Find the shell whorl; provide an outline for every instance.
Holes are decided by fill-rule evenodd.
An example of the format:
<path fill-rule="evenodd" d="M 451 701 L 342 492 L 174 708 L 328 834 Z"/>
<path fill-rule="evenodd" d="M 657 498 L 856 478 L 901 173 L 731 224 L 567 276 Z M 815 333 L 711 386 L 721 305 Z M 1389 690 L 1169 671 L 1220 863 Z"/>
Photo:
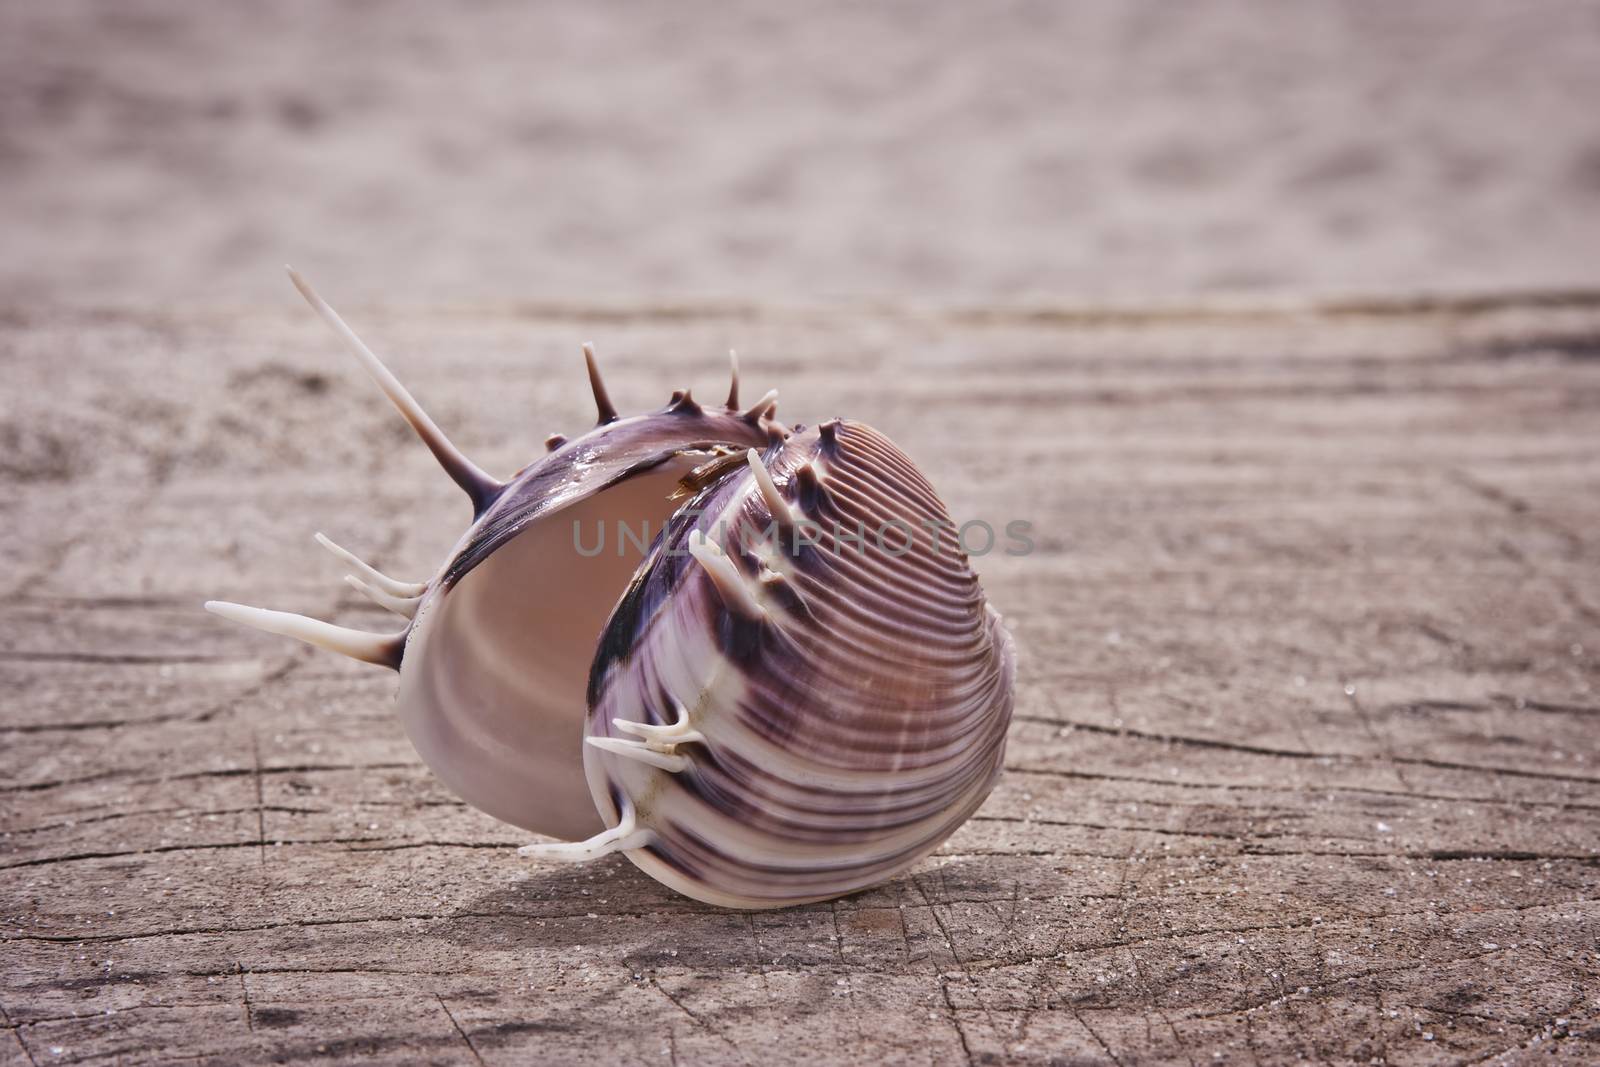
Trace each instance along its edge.
<path fill-rule="evenodd" d="M 668 529 L 654 561 L 640 574 L 609 623 L 591 676 L 588 765 L 591 792 L 609 826 L 626 811 L 652 835 L 628 855 L 652 876 L 704 901 L 739 907 L 771 907 L 831 897 L 873 884 L 908 867 L 942 842 L 985 799 L 1000 769 L 1011 705 L 1012 654 L 1009 637 L 989 610 L 940 499 L 907 458 L 882 435 L 861 424 L 840 421 L 771 447 L 765 464 L 784 507 L 775 508 L 754 470 L 736 470 L 706 491 Z M 682 757 L 670 768 L 643 755 Z M 742 582 L 743 594 L 729 595 L 728 581 Z"/>

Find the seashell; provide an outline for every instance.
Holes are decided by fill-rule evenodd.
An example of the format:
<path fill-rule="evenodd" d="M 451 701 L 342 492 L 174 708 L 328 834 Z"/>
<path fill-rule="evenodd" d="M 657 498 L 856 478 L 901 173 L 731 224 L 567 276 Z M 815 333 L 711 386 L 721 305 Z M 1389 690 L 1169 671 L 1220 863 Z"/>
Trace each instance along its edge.
<path fill-rule="evenodd" d="M 293 270 L 293 283 L 347 345 L 471 500 L 475 519 L 435 576 L 424 582 L 397 582 L 318 534 L 317 539 L 352 569 L 347 582 L 408 622 L 397 632 L 374 635 L 291 614 L 218 601 L 205 606 L 219 616 L 398 670 L 400 719 L 419 756 L 464 801 L 503 821 L 563 841 L 526 846 L 524 854 L 580 862 L 619 851 L 653 878 L 691 897 L 724 907 L 767 908 L 827 899 L 877 884 L 911 867 L 957 829 L 987 797 L 1001 770 L 1014 683 L 1014 647 L 960 548 L 946 509 L 917 467 L 884 436 L 862 424 L 838 419 L 792 431 L 775 419 L 776 390 L 741 410 L 737 359 L 726 404 L 704 407 L 683 390 L 658 412 L 621 418 L 609 399 L 591 347 L 583 349 L 599 416 L 596 427 L 572 440 L 552 434 L 545 455 L 502 484 L 456 450 L 395 377 Z M 579 534 L 611 528 L 640 552 L 586 549 Z"/>

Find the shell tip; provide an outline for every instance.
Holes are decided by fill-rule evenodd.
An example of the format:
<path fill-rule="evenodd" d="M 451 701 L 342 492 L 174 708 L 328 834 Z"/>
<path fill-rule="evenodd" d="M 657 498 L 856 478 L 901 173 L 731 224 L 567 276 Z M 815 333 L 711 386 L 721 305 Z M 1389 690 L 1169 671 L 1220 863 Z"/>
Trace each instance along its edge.
<path fill-rule="evenodd" d="M 270 610 L 224 601 L 206 601 L 206 610 L 229 621 L 281 636 L 285 636 L 339 653 L 360 661 L 398 670 L 409 628 L 393 634 L 375 634 L 339 626 L 292 613 Z"/>
<path fill-rule="evenodd" d="M 772 518 L 781 526 L 790 527 L 794 526 L 794 517 L 788 505 L 756 450 L 750 447 L 746 454 L 747 462 L 753 473 L 756 484 Z"/>
<path fill-rule="evenodd" d="M 597 425 L 603 425 L 617 420 L 619 416 L 609 396 L 600 373 L 593 343 L 585 341 L 582 346 L 587 372 L 597 409 L 598 418 Z"/>
<path fill-rule="evenodd" d="M 584 863 L 612 853 L 646 847 L 655 840 L 654 830 L 638 826 L 634 810 L 631 804 L 624 804 L 618 825 L 582 841 L 570 842 L 535 843 L 523 846 L 517 850 L 520 855 L 567 863 Z"/>
<path fill-rule="evenodd" d="M 407 582 L 396 580 L 380 572 L 318 531 L 313 538 L 324 548 L 375 586 L 396 597 L 408 599 L 415 599 L 427 590 L 427 583 Z"/>
<path fill-rule="evenodd" d="M 415 617 L 420 597 L 407 598 L 395 596 L 374 587 L 354 575 L 348 574 L 344 578 L 345 582 L 375 604 L 404 618 L 411 619 Z"/>
<path fill-rule="evenodd" d="M 753 424 L 758 422 L 763 418 L 769 418 L 775 413 L 777 406 L 778 390 L 775 388 L 770 390 L 750 408 L 743 413 L 743 418 Z"/>
<path fill-rule="evenodd" d="M 325 300 L 320 297 L 297 271 L 288 267 L 289 279 L 314 311 L 337 334 L 348 349 L 411 426 L 450 477 L 469 495 L 476 516 L 481 516 L 504 489 L 504 485 L 483 471 L 454 446 L 405 387 Z"/>
<path fill-rule="evenodd" d="M 752 620 L 764 620 L 767 614 L 732 561 L 721 548 L 709 540 L 701 530 L 696 529 L 689 534 L 688 550 L 716 589 L 725 605 L 730 611 Z"/>
<path fill-rule="evenodd" d="M 699 415 L 703 409 L 692 397 L 692 391 L 687 388 L 682 390 L 675 390 L 672 394 L 668 407 L 668 411 L 675 414 Z"/>
<path fill-rule="evenodd" d="M 673 389 L 672 394 L 672 399 L 667 405 L 667 411 L 673 414 L 699 414 L 702 410 L 691 391 L 687 389 Z"/>
<path fill-rule="evenodd" d="M 591 736 L 585 739 L 587 744 L 596 749 L 651 766 L 670 773 L 679 773 L 689 766 L 688 758 L 675 752 L 654 750 L 645 741 L 599 736 Z"/>
<path fill-rule="evenodd" d="M 814 463 L 808 462 L 797 469 L 795 473 L 799 502 L 803 510 L 809 514 L 815 514 L 823 503 L 826 492 Z"/>

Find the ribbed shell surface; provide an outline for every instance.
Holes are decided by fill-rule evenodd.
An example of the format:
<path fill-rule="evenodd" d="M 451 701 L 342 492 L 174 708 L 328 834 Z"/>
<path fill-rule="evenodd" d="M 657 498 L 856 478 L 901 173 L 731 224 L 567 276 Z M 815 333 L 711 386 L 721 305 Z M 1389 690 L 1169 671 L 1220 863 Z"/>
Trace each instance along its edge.
<path fill-rule="evenodd" d="M 942 501 L 912 463 L 885 437 L 863 424 L 835 421 L 770 446 L 763 458 L 789 513 L 775 516 L 752 471 L 735 465 L 674 518 L 609 621 L 590 677 L 588 736 L 629 739 L 613 720 L 671 727 L 689 740 L 654 747 L 681 760 L 675 771 L 586 745 L 585 770 L 602 819 L 615 826 L 629 809 L 638 826 L 653 831 L 649 843 L 626 854 L 648 874 L 692 897 L 723 906 L 765 908 L 823 899 L 870 886 L 906 869 L 937 846 L 982 804 L 1000 771 L 1012 699 L 1013 651 L 1009 636 L 987 604 Z M 742 592 L 733 597 L 687 550 L 698 530 L 725 556 Z"/>

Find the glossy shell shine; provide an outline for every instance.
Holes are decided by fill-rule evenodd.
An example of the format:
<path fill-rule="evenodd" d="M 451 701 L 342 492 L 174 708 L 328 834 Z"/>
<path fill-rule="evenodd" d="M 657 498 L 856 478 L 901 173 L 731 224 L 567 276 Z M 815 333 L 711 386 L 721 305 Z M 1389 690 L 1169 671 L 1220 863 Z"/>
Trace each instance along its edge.
<path fill-rule="evenodd" d="M 317 535 L 351 569 L 346 581 L 408 622 L 398 632 L 368 633 L 285 612 L 214 601 L 206 607 L 225 618 L 399 671 L 401 720 L 420 756 L 465 801 L 499 819 L 566 841 L 529 845 L 521 851 L 549 860 L 583 861 L 620 850 L 650 876 L 694 898 L 728 907 L 765 908 L 826 899 L 868 887 L 905 870 L 938 846 L 984 802 L 1002 768 L 1014 678 L 1013 642 L 986 601 L 942 502 L 912 461 L 868 425 L 836 420 L 792 434 L 774 419 L 776 391 L 740 411 L 737 362 L 727 404 L 706 409 L 683 391 L 659 412 L 620 419 L 605 390 L 592 350 L 584 348 L 599 425 L 571 441 L 553 434 L 547 455 L 501 483 L 456 450 L 406 389 L 298 275 L 290 276 L 473 502 L 474 520 L 432 579 L 399 582 Z M 579 548 L 572 529 L 585 521 L 652 524 L 643 560 Z"/>
<path fill-rule="evenodd" d="M 764 460 L 788 513 L 775 517 L 752 472 L 741 468 L 702 495 L 669 528 L 607 626 L 591 678 L 588 734 L 679 758 L 662 767 L 590 745 L 585 755 L 591 791 L 609 826 L 619 823 L 628 807 L 651 840 L 627 855 L 651 876 L 697 899 L 733 907 L 771 907 L 823 899 L 870 886 L 904 870 L 941 843 L 984 801 L 1001 769 L 1015 666 L 1010 638 L 986 603 L 943 504 L 912 463 L 882 435 L 859 423 L 833 423 L 771 448 Z M 727 561 L 749 598 L 729 594 L 688 547 L 700 535 Z"/>

